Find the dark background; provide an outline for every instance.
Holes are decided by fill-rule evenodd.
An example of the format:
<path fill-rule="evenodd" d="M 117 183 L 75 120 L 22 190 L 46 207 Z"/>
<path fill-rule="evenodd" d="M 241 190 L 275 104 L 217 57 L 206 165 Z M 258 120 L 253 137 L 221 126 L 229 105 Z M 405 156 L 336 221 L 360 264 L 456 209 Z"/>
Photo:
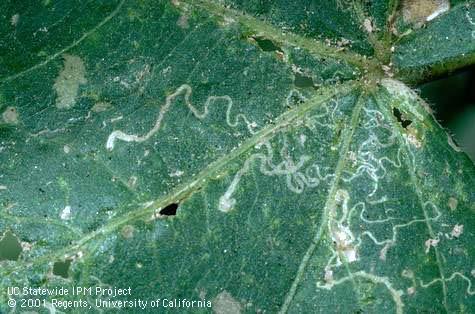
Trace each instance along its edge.
<path fill-rule="evenodd" d="M 475 163 L 475 65 L 447 76 L 416 87 L 420 92 L 421 97 L 426 100 L 434 111 L 435 117 L 452 136 L 454 140 L 470 157 Z"/>

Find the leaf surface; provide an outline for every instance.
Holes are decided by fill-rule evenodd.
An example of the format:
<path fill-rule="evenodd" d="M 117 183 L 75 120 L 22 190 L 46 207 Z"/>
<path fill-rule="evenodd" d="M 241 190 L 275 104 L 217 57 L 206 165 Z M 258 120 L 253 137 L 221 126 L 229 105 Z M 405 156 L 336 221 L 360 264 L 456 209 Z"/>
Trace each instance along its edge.
<path fill-rule="evenodd" d="M 327 2 L 303 1 L 176 1 L 38 2 L 37 7 L 7 1 L 2 3 L 0 73 L 0 231 L 5 234 L 0 250 L 15 236 L 23 252 L 0 261 L 0 311 L 10 311 L 6 301 L 26 296 L 7 296 L 7 287 L 106 287 L 131 288 L 132 295 L 124 298 L 90 295 L 67 295 L 58 299 L 89 302 L 92 312 L 101 310 L 95 300 L 180 299 L 210 301 L 210 307 L 176 309 L 161 305 L 161 310 L 227 313 L 252 312 L 330 313 L 349 312 L 469 312 L 475 308 L 473 281 L 475 210 L 475 167 L 433 118 L 429 106 L 398 78 L 412 81 L 405 70 L 435 64 L 472 54 L 472 42 L 454 40 L 448 45 L 435 41 L 441 55 L 430 54 L 425 48 L 408 58 L 408 51 L 429 36 L 441 39 L 443 27 L 472 9 L 462 2 L 427 26 L 401 38 L 391 30 L 400 13 L 397 1 L 331 1 Z M 82 312 L 81 308 L 63 308 L 48 297 L 40 311 Z"/>
<path fill-rule="evenodd" d="M 475 3 L 468 1 L 454 5 L 452 9 L 445 11 L 449 6 L 436 6 L 426 12 L 430 15 L 425 17 L 425 24 L 423 28 L 414 30 L 410 28 L 406 29 L 404 35 L 400 39 L 395 46 L 395 53 L 393 58 L 393 62 L 408 79 L 416 80 L 422 76 L 428 77 L 442 74 L 452 70 L 475 63 Z M 400 23 L 404 24 L 404 17 L 399 17 Z"/>

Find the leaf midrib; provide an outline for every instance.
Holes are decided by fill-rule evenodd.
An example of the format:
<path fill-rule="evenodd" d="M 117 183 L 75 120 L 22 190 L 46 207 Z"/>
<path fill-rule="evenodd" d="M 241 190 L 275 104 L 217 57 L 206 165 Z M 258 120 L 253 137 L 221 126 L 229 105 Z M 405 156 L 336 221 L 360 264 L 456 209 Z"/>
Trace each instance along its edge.
<path fill-rule="evenodd" d="M 306 49 L 311 54 L 322 57 L 326 56 L 340 60 L 357 67 L 363 72 L 379 72 L 379 62 L 374 59 L 370 59 L 365 56 L 346 50 L 342 50 L 336 47 L 326 45 L 325 43 L 287 31 L 285 33 L 269 24 L 249 15 L 245 15 L 237 10 L 226 8 L 210 1 L 202 0 L 184 0 L 183 3 L 198 8 L 202 9 L 209 13 L 221 18 L 232 18 L 239 22 L 242 26 L 247 27 L 259 34 L 265 36 L 274 41 Z M 42 61 L 20 72 L 0 79 L 0 84 L 12 81 L 41 67 L 49 63 L 75 47 L 98 30 L 112 19 L 117 16 L 124 6 L 126 0 L 122 0 L 110 14 L 92 28 L 84 33 L 80 38 L 74 41 L 62 49 L 51 55 Z M 374 45 L 374 40 L 369 41 Z"/>
<path fill-rule="evenodd" d="M 73 244 L 69 246 L 36 259 L 34 263 L 40 263 L 46 260 L 62 257 L 77 250 L 96 237 L 110 233 L 130 221 L 153 214 L 156 210 L 170 203 L 185 199 L 190 196 L 208 181 L 207 180 L 224 167 L 229 162 L 244 154 L 262 139 L 300 117 L 306 112 L 338 94 L 351 91 L 357 81 L 350 81 L 337 87 L 325 87 L 320 89 L 324 95 L 314 97 L 299 107 L 291 110 L 281 115 L 275 124 L 266 127 L 243 143 L 240 147 L 224 157 L 219 159 L 203 170 L 193 180 L 178 187 L 166 196 L 155 201 L 149 206 L 130 211 L 125 214 L 110 221 L 99 229 L 85 235 Z M 218 17 L 231 17 L 236 19 L 240 24 L 253 30 L 275 41 L 300 47 L 317 56 L 328 56 L 348 63 L 355 66 L 364 72 L 368 72 L 367 69 L 377 67 L 374 61 L 353 52 L 337 50 L 337 48 L 328 46 L 321 42 L 288 32 L 284 34 L 272 26 L 260 20 L 231 9 L 222 7 L 210 1 L 202 1 L 184 0 L 188 4 L 204 10 Z M 125 0 L 122 0 L 112 12 L 94 27 L 83 34 L 80 38 L 43 61 L 23 71 L 0 80 L 0 84 L 14 80 L 49 63 L 64 53 L 75 47 L 93 33 L 97 31 L 105 24 L 118 15 L 124 6 Z M 23 267 L 23 263 L 19 261 L 13 268 Z"/>
<path fill-rule="evenodd" d="M 374 96 L 379 108 L 389 117 L 388 119 L 397 136 L 399 143 L 399 147 L 401 147 L 404 153 L 402 159 L 409 175 L 409 179 L 417 196 L 418 201 L 422 211 L 427 229 L 431 238 L 435 239 L 437 236 L 433 230 L 428 213 L 425 208 L 425 203 L 422 194 L 422 190 L 414 171 L 411 171 L 411 167 L 409 158 L 410 154 L 407 142 L 403 139 L 401 128 L 394 116 L 388 112 L 388 106 L 381 102 L 379 97 Z M 450 312 L 447 304 L 447 287 L 445 279 L 445 276 L 441 261 L 441 255 L 438 246 L 433 246 L 436 258 L 436 262 L 442 284 L 443 298 L 443 304 L 446 311 L 448 314 Z M 424 102 L 421 98 L 417 99 L 418 103 Z M 388 93 L 391 98 L 395 97 Z"/>
<path fill-rule="evenodd" d="M 284 303 L 280 309 L 279 314 L 283 314 L 287 312 L 290 305 L 294 297 L 304 274 L 307 266 L 325 231 L 328 223 L 330 209 L 335 206 L 335 197 L 342 173 L 346 165 L 348 152 L 360 115 L 361 110 L 364 104 L 364 95 L 360 94 L 351 114 L 351 118 L 350 125 L 346 128 L 346 132 L 342 134 L 343 146 L 341 153 L 335 168 L 335 176 L 331 183 L 329 191 L 325 203 L 320 224 L 311 243 L 302 259 L 298 270 L 290 289 L 286 296 Z"/>
<path fill-rule="evenodd" d="M 331 57 L 345 62 L 358 68 L 363 72 L 375 72 L 380 73 L 379 61 L 357 53 L 348 50 L 326 45 L 326 44 L 315 39 L 302 36 L 286 30 L 285 33 L 281 30 L 259 19 L 247 14 L 244 14 L 238 10 L 222 6 L 212 1 L 206 0 L 184 0 L 183 3 L 206 11 L 211 14 L 224 19 L 233 19 L 243 26 L 248 28 L 253 31 L 258 35 L 264 36 L 270 40 L 292 46 L 297 46 L 306 50 L 311 54 L 317 57 Z"/>

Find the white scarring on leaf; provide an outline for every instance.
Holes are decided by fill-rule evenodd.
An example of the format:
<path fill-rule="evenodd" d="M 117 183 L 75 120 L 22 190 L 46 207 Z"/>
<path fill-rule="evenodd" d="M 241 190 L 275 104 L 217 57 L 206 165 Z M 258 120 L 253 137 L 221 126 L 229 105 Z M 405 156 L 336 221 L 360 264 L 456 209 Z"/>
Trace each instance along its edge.
<path fill-rule="evenodd" d="M 421 280 L 420 279 L 420 284 L 422 288 L 427 288 L 434 284 L 439 282 L 444 283 L 449 282 L 453 280 L 457 277 L 459 277 L 463 280 L 467 282 L 467 285 L 466 294 L 471 296 L 475 295 L 475 291 L 472 290 L 472 284 L 471 280 L 462 273 L 461 273 L 457 271 L 452 273 L 452 275 L 448 278 L 437 278 L 427 283 L 425 283 Z"/>
<path fill-rule="evenodd" d="M 403 134 L 403 136 L 406 140 L 407 142 L 411 144 L 417 148 L 421 148 L 422 146 L 422 144 L 414 134 L 408 133 L 410 134 Z"/>
<path fill-rule="evenodd" d="M 404 292 L 400 290 L 396 290 L 392 285 L 388 278 L 379 276 L 363 271 L 358 271 L 350 275 L 337 280 L 333 280 L 332 282 L 324 284 L 317 282 L 317 288 L 320 289 L 330 290 L 334 287 L 348 281 L 354 280 L 354 278 L 362 278 L 370 281 L 376 284 L 380 284 L 384 285 L 391 295 L 395 304 L 396 308 L 396 314 L 402 314 L 404 305 L 404 304 L 400 296 L 404 295 Z"/>
<path fill-rule="evenodd" d="M 76 103 L 76 97 L 77 97 L 80 85 L 87 83 L 85 65 L 80 57 L 67 54 L 63 55 L 64 62 L 63 66 L 53 86 L 57 94 L 56 103 L 56 107 L 59 109 L 68 109 L 73 107 Z"/>
<path fill-rule="evenodd" d="M 178 18 L 176 25 L 183 29 L 187 29 L 189 28 L 188 17 L 185 13 Z"/>
<path fill-rule="evenodd" d="M 314 188 L 320 185 L 321 182 L 327 180 L 329 176 L 322 176 L 320 172 L 320 166 L 317 161 L 310 165 L 306 165 L 311 158 L 309 155 L 302 155 L 298 160 L 294 160 L 290 155 L 288 142 L 284 132 L 282 132 L 284 140 L 280 153 L 281 162 L 276 165 L 273 163 L 274 157 L 274 152 L 270 140 L 272 139 L 266 139 L 254 147 L 257 149 L 265 148 L 267 153 L 256 153 L 251 155 L 245 162 L 242 168 L 236 174 L 225 193 L 220 198 L 218 204 L 218 210 L 224 212 L 228 212 L 234 208 L 236 200 L 232 197 L 243 175 L 248 172 L 252 163 L 256 160 L 260 161 L 259 168 L 261 173 L 267 176 L 285 176 L 287 185 L 290 191 L 300 194 L 307 188 Z M 286 99 L 287 106 L 292 100 L 292 95 L 302 96 L 296 90 L 291 90 Z M 300 134 L 299 139 L 300 145 L 304 145 L 306 138 L 305 134 Z M 330 115 L 328 108 L 323 107 L 327 109 L 324 114 L 314 116 L 319 118 Z M 352 251 L 348 252 L 348 259 L 354 259 L 354 255 Z M 335 107 L 334 110 L 338 107 L 338 103 L 334 102 Z M 318 123 L 322 126 L 326 125 Z"/>
<path fill-rule="evenodd" d="M 373 24 L 371 20 L 372 19 L 366 18 L 363 22 L 364 29 L 365 29 L 367 33 L 372 33 L 374 31 Z"/>
<path fill-rule="evenodd" d="M 457 209 L 458 204 L 458 200 L 456 198 L 452 197 L 450 197 L 448 201 L 448 205 L 451 210 L 453 211 Z"/>
<path fill-rule="evenodd" d="M 299 137 L 300 144 L 303 148 L 305 145 L 305 143 L 307 138 L 305 134 L 300 134 Z"/>
<path fill-rule="evenodd" d="M 394 79 L 388 79 L 386 78 L 381 80 L 381 83 L 392 96 L 403 101 L 402 105 L 404 105 L 404 109 L 413 114 L 418 120 L 423 121 L 424 117 L 423 113 L 419 111 L 419 107 L 406 102 L 419 102 L 421 101 L 416 93 L 408 87 L 403 83 Z"/>
<path fill-rule="evenodd" d="M 332 209 L 331 216 L 328 223 L 332 239 L 335 244 L 336 253 L 334 250 L 334 257 L 329 261 L 329 265 L 335 256 L 337 258 L 336 266 L 340 266 L 342 263 L 338 253 L 342 253 L 345 257 L 347 262 L 350 263 L 354 262 L 358 260 L 358 255 L 354 244 L 355 238 L 350 228 L 347 220 L 348 218 L 349 210 L 348 205 L 350 197 L 348 191 L 343 189 L 336 190 L 335 199 L 336 205 L 341 205 L 341 216 L 337 221 L 337 215 L 336 206 Z"/>
<path fill-rule="evenodd" d="M 138 179 L 136 176 L 132 176 L 128 178 L 127 185 L 128 187 L 133 189 L 134 187 L 135 189 Z"/>
<path fill-rule="evenodd" d="M 242 311 L 242 307 L 240 303 L 232 297 L 232 295 L 226 291 L 223 291 L 217 295 L 214 299 L 212 303 L 212 307 L 214 312 L 217 314 L 240 314 Z"/>
<path fill-rule="evenodd" d="M 112 123 L 114 123 L 123 119 L 123 116 L 121 115 L 110 119 L 109 121 Z"/>
<path fill-rule="evenodd" d="M 60 218 L 63 220 L 70 220 L 71 218 L 71 206 L 67 205 L 67 207 L 66 205 L 60 214 Z"/>
<path fill-rule="evenodd" d="M 470 13 L 468 10 L 466 13 L 466 17 L 468 21 L 471 25 L 475 26 L 475 23 L 470 15 Z"/>
<path fill-rule="evenodd" d="M 135 228 L 131 225 L 126 225 L 122 228 L 121 233 L 121 235 L 126 239 L 128 239 L 133 238 L 135 230 Z"/>
<path fill-rule="evenodd" d="M 451 232 L 451 236 L 454 238 L 456 238 L 460 237 L 460 236 L 463 232 L 464 225 L 460 225 L 456 224 Z"/>
<path fill-rule="evenodd" d="M 413 279 L 414 277 L 414 272 L 412 270 L 408 269 L 404 269 L 401 274 L 402 276 L 406 278 Z"/>
<path fill-rule="evenodd" d="M 184 173 L 184 172 L 180 170 L 177 170 L 169 174 L 170 177 L 179 177 L 183 175 Z"/>
<path fill-rule="evenodd" d="M 19 120 L 18 117 L 18 113 L 15 107 L 10 106 L 5 109 L 5 110 L 2 114 L 3 121 L 8 124 L 18 124 Z"/>
<path fill-rule="evenodd" d="M 300 194 L 307 188 L 316 188 L 321 182 L 327 180 L 328 176 L 322 177 L 319 166 L 316 162 L 307 166 L 304 172 L 303 168 L 310 159 L 310 156 L 302 155 L 298 160 L 294 160 L 288 153 L 289 149 L 286 137 L 284 136 L 284 142 L 280 154 L 282 161 L 276 165 L 273 164 L 274 154 L 270 140 L 265 140 L 254 148 L 259 149 L 265 147 L 267 154 L 261 153 L 252 154 L 245 162 L 242 168 L 237 172 L 225 193 L 220 197 L 218 205 L 218 210 L 225 212 L 229 212 L 236 205 L 236 200 L 232 197 L 241 179 L 249 170 L 252 163 L 256 160 L 260 160 L 259 169 L 262 174 L 268 176 L 285 176 L 288 189 L 295 193 Z M 314 168 L 315 174 L 310 173 Z"/>
<path fill-rule="evenodd" d="M 221 26 L 225 27 L 236 23 L 236 20 L 232 17 L 228 16 L 224 16 L 223 20 L 220 23 Z"/>
<path fill-rule="evenodd" d="M 100 101 L 96 103 L 95 103 L 93 107 L 91 109 L 92 111 L 97 113 L 106 111 L 112 107 L 112 104 L 109 102 L 104 101 Z"/>
<path fill-rule="evenodd" d="M 14 27 L 16 27 L 19 21 L 20 17 L 21 16 L 17 13 L 18 14 L 15 14 L 11 17 L 10 22 L 10 24 Z"/>
<path fill-rule="evenodd" d="M 226 122 L 231 127 L 237 127 L 240 118 L 243 120 L 251 134 L 256 133 L 252 130 L 257 126 L 255 122 L 250 122 L 244 114 L 237 114 L 234 121 L 231 120 L 231 110 L 233 105 L 233 101 L 228 95 L 220 96 L 209 96 L 204 105 L 204 111 L 200 112 L 191 102 L 190 100 L 192 89 L 189 85 L 183 84 L 170 95 L 166 97 L 165 104 L 161 107 L 157 118 L 155 124 L 149 132 L 141 136 L 133 134 L 127 134 L 118 130 L 112 132 L 109 136 L 106 143 L 106 148 L 111 151 L 114 149 L 115 141 L 120 140 L 128 142 L 144 142 L 154 135 L 160 129 L 162 120 L 172 105 L 174 101 L 178 96 L 183 95 L 186 105 L 196 118 L 201 120 L 207 117 L 210 105 L 221 101 L 227 104 L 226 117 Z"/>
<path fill-rule="evenodd" d="M 386 258 L 388 250 L 393 246 L 394 246 L 394 242 L 387 242 L 384 247 L 380 250 L 379 259 L 383 261 L 386 261 Z"/>
<path fill-rule="evenodd" d="M 32 243 L 24 241 L 21 241 L 21 245 L 22 251 L 30 251 L 32 249 L 33 245 Z"/>
<path fill-rule="evenodd" d="M 334 279 L 333 276 L 333 272 L 329 266 L 325 267 L 324 279 L 327 284 L 331 284 L 332 283 Z"/>
<path fill-rule="evenodd" d="M 429 253 L 431 247 L 436 247 L 440 241 L 439 239 L 428 239 L 427 241 L 426 239 L 425 246 L 426 247 L 425 252 L 426 254 Z"/>

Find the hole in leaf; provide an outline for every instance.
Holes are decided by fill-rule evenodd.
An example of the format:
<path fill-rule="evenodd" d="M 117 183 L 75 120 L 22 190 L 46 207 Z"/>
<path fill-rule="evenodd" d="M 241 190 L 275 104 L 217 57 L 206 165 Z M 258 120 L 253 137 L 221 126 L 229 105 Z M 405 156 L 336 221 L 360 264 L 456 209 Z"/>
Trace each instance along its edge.
<path fill-rule="evenodd" d="M 412 122 L 411 120 L 405 120 L 402 116 L 402 114 L 400 110 L 394 107 L 393 110 L 393 114 L 396 118 L 403 128 L 407 128 Z"/>
<path fill-rule="evenodd" d="M 161 215 L 170 216 L 175 216 L 178 208 L 178 204 L 177 203 L 173 203 L 168 205 L 167 206 L 160 210 L 159 214 Z"/>
<path fill-rule="evenodd" d="M 19 241 L 15 235 L 10 231 L 7 231 L 4 235 L 2 239 L 0 241 L 0 261 L 4 260 L 8 260 L 15 261 L 17 260 L 22 251 L 22 248 Z"/>
<path fill-rule="evenodd" d="M 306 76 L 299 73 L 295 73 L 294 85 L 301 88 L 314 87 L 314 83 L 312 77 Z"/>
<path fill-rule="evenodd" d="M 53 274 L 64 278 L 68 278 L 69 276 L 69 268 L 71 264 L 72 259 L 67 259 L 64 261 L 58 261 L 54 263 L 53 268 Z"/>
<path fill-rule="evenodd" d="M 279 46 L 278 46 L 272 41 L 268 39 L 261 37 L 255 36 L 253 37 L 252 37 L 257 43 L 260 49 L 267 52 L 272 51 L 276 51 L 283 52 Z"/>

